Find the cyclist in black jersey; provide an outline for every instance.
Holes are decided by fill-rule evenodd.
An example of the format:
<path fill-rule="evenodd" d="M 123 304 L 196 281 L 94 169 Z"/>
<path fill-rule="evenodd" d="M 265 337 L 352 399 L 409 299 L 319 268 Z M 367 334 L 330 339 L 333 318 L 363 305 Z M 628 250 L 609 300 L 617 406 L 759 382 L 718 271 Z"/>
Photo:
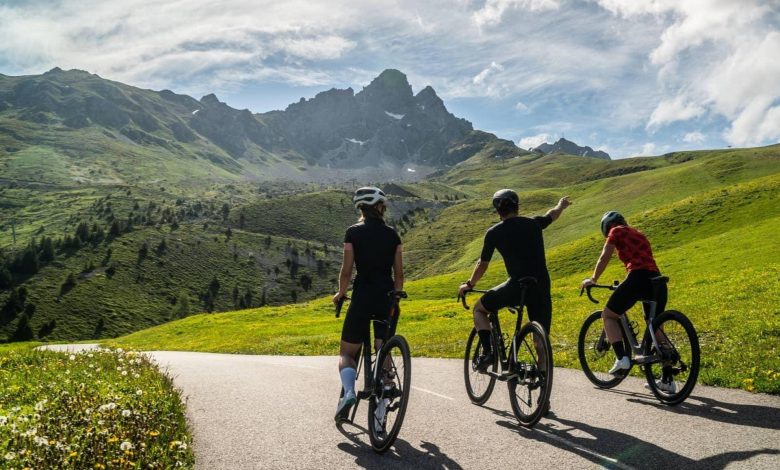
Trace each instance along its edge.
<path fill-rule="evenodd" d="M 371 319 L 386 319 L 394 305 L 395 300 L 387 295 L 391 291 L 403 291 L 402 243 L 396 231 L 384 223 L 387 198 L 379 188 L 365 187 L 357 190 L 353 198 L 354 206 L 361 211 L 360 222 L 348 228 L 345 235 L 343 257 L 339 280 L 339 289 L 332 299 L 335 305 L 346 295 L 351 277 L 353 264 L 357 271 L 353 286 L 351 302 L 344 321 L 341 338 L 339 368 L 344 394 L 337 407 L 337 416 L 346 414 L 356 400 L 355 388 L 357 355 L 364 340 L 370 333 Z M 374 323 L 374 338 L 385 338 L 384 323 Z M 381 348 L 381 340 L 375 340 L 376 349 Z"/>
<path fill-rule="evenodd" d="M 542 230 L 554 222 L 571 203 L 567 197 L 561 198 L 556 206 L 548 211 L 544 216 L 524 217 L 518 215 L 519 199 L 516 193 L 509 189 L 501 189 L 494 194 L 492 202 L 501 220 L 486 232 L 480 258 L 470 278 L 458 288 L 460 294 L 474 288 L 486 271 L 496 248 L 503 258 L 509 279 L 503 283 L 489 290 L 473 307 L 474 323 L 479 335 L 483 353 L 477 360 L 477 369 L 484 370 L 494 361 L 490 338 L 490 326 L 487 314 L 508 306 L 514 306 L 519 302 L 521 287 L 515 280 L 528 276 L 536 277 L 537 283 L 528 287 L 525 298 L 530 321 L 538 321 L 549 336 L 552 310 L 550 291 L 550 280 L 546 265 Z"/>

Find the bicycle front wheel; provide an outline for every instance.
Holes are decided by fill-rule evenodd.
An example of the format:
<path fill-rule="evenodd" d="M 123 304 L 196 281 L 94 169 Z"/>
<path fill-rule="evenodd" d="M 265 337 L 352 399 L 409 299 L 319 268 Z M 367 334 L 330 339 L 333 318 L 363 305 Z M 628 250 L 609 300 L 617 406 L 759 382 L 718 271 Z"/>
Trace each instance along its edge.
<path fill-rule="evenodd" d="M 464 361 L 464 380 L 467 393 L 472 403 L 479 405 L 484 404 L 489 398 L 495 385 L 496 378 L 485 373 L 477 370 L 476 365 L 477 358 L 482 354 L 482 348 L 478 334 L 476 329 L 472 329 L 467 342 Z M 495 352 L 493 364 L 488 369 L 495 373 L 498 366 L 498 349 L 494 343 L 493 347 Z"/>
<path fill-rule="evenodd" d="M 631 369 L 612 375 L 608 373 L 615 359 L 611 346 L 606 336 L 603 321 L 601 317 L 602 311 L 595 311 L 585 320 L 581 328 L 578 341 L 578 355 L 580 364 L 587 378 L 597 387 L 606 389 L 613 388 L 623 381 Z M 626 352 L 631 351 L 631 345 L 624 336 L 624 346 Z"/>
<path fill-rule="evenodd" d="M 530 427 L 537 423 L 548 409 L 553 379 L 553 363 L 552 350 L 545 330 L 539 323 L 534 321 L 523 326 L 512 344 L 513 351 L 510 367 L 510 373 L 517 376 L 508 380 L 509 395 L 513 413 L 521 425 Z"/>
<path fill-rule="evenodd" d="M 368 424 L 369 435 L 372 447 L 377 453 L 382 453 L 389 449 L 397 437 L 402 425 L 408 403 L 411 384 L 411 361 L 408 343 L 402 336 L 397 335 L 390 338 L 380 350 L 377 356 L 375 367 L 374 391 L 369 399 Z"/>
<path fill-rule="evenodd" d="M 665 404 L 674 405 L 681 403 L 689 396 L 695 386 L 699 372 L 700 360 L 700 352 L 697 334 L 692 323 L 685 315 L 678 311 L 666 311 L 655 319 L 653 327 L 660 350 L 658 353 L 653 344 L 650 332 L 646 332 L 643 342 L 647 356 L 657 354 L 661 361 L 645 365 L 644 369 L 648 384 L 655 397 Z"/>

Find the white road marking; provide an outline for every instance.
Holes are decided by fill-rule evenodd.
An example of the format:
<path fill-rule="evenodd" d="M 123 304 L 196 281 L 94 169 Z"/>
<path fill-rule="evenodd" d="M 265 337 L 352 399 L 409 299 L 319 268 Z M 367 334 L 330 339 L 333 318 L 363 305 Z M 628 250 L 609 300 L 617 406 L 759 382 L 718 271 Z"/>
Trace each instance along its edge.
<path fill-rule="evenodd" d="M 553 433 L 541 429 L 537 429 L 537 431 L 543 433 L 550 438 L 561 443 L 577 450 L 605 461 L 623 470 L 635 470 L 635 468 L 625 464 L 616 459 L 604 455 L 577 444 Z"/>
<path fill-rule="evenodd" d="M 423 392 L 428 393 L 435 396 L 449 400 L 454 400 L 454 398 L 449 397 L 429 390 L 414 386 L 410 388 Z"/>

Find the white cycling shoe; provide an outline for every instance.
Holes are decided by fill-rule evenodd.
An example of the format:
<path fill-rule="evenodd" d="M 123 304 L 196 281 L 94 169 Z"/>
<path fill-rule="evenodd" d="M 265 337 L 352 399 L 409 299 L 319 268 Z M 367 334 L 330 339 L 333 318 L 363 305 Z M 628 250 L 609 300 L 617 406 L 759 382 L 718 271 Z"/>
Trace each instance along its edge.
<path fill-rule="evenodd" d="M 352 405 L 356 403 L 357 399 L 354 391 L 349 391 L 341 398 L 337 407 L 335 418 L 336 421 L 342 421 L 347 419 L 348 412 Z"/>
<path fill-rule="evenodd" d="M 631 368 L 631 362 L 629 356 L 624 356 L 621 358 L 616 360 L 611 369 L 607 372 L 612 375 L 615 375 L 622 371 L 627 370 Z"/>
<path fill-rule="evenodd" d="M 670 394 L 675 394 L 677 391 L 676 383 L 673 381 L 668 382 L 664 382 L 660 379 L 655 382 L 657 389 L 665 393 Z M 644 387 L 649 390 L 651 389 L 650 385 L 646 383 Z"/>

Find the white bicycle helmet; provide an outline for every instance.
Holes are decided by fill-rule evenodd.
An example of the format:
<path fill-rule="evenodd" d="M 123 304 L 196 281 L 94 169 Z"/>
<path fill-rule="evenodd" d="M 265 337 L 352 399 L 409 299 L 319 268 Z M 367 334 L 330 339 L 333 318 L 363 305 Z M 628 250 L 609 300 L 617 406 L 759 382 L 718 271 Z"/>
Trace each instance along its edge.
<path fill-rule="evenodd" d="M 379 202 L 386 202 L 387 198 L 383 191 L 376 187 L 363 187 L 356 190 L 353 197 L 353 203 L 356 209 L 361 207 L 359 206 L 365 205 L 372 206 Z"/>
<path fill-rule="evenodd" d="M 625 219 L 619 212 L 615 211 L 607 211 L 603 216 L 601 220 L 601 231 L 604 237 L 608 237 L 609 231 L 613 225 L 625 225 L 626 223 Z"/>

